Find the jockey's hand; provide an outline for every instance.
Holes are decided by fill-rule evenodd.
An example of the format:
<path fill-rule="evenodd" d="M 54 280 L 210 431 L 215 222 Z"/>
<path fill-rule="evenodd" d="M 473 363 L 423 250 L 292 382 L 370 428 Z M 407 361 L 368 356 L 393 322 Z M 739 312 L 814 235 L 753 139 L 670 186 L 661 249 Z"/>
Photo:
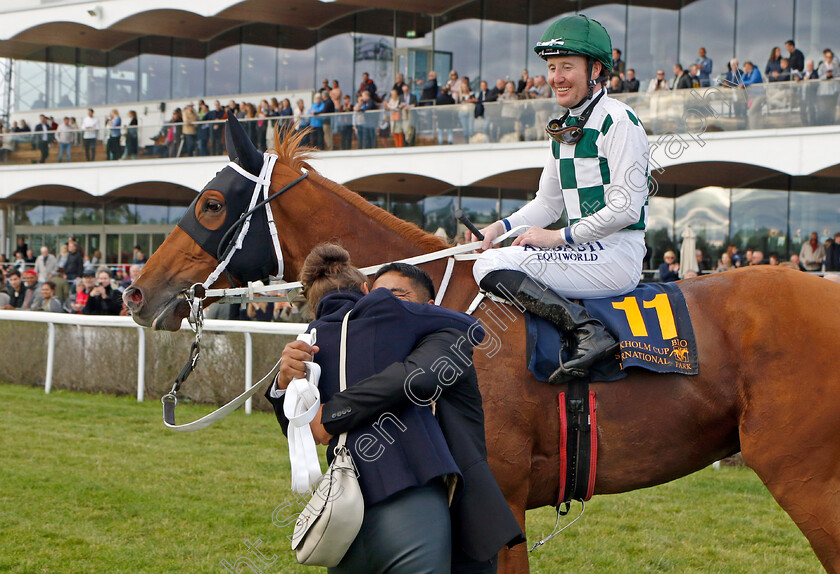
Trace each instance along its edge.
<path fill-rule="evenodd" d="M 513 242 L 512 246 L 529 245 L 536 247 L 551 248 L 565 244 L 562 234 L 562 230 L 556 230 L 554 231 L 532 226 L 524 233 L 518 236 Z"/>
<path fill-rule="evenodd" d="M 327 432 L 321 422 L 323 407 L 323 405 L 321 405 L 314 419 L 310 422 L 310 426 L 315 442 L 322 445 L 328 445 L 333 436 Z"/>
<path fill-rule="evenodd" d="M 276 381 L 278 391 L 286 389 L 291 381 L 296 378 L 304 378 L 306 375 L 306 368 L 305 361 L 312 361 L 314 354 L 320 350 L 318 346 L 311 346 L 303 341 L 297 340 L 286 345 L 282 353 L 280 366 Z"/>
<path fill-rule="evenodd" d="M 482 244 L 478 251 L 481 252 L 485 251 L 493 247 L 493 240 L 505 232 L 504 224 L 500 221 L 497 221 L 492 224 L 480 230 L 480 231 L 484 237 Z M 479 239 L 468 230 L 467 229 L 465 232 L 465 240 L 468 244 Z"/>

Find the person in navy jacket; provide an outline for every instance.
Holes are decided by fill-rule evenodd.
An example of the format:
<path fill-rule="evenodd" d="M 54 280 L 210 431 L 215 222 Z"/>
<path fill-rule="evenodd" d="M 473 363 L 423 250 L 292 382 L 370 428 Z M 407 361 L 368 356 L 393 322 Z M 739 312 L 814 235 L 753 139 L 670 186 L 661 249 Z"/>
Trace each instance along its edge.
<path fill-rule="evenodd" d="M 319 246 L 304 265 L 304 282 L 308 298 L 321 296 L 316 309 L 317 320 L 309 328 L 317 328 L 316 361 L 322 366 L 320 414 L 313 423 L 316 436 L 335 444 L 337 434 L 348 431 L 348 445 L 358 467 L 367 515 L 362 530 L 340 565 L 330 572 L 381 572 L 399 565 L 411 571 L 453 572 L 495 572 L 495 555 L 503 545 L 513 545 L 525 540 L 486 462 L 483 415 L 474 367 L 472 368 L 472 346 L 484 337 L 480 325 L 472 317 L 430 305 L 400 301 L 406 290 L 400 286 L 400 267 L 381 270 L 379 284 L 391 285 L 392 289 L 376 289 L 365 297 L 361 287 L 366 291 L 364 277 L 358 274 L 355 285 L 327 292 L 318 283 L 325 283 L 323 273 L 308 285 L 305 277 L 316 259 L 315 268 L 349 266 L 349 256 L 338 246 Z M 353 309 L 348 329 L 348 390 L 338 394 L 338 342 L 341 322 L 346 312 Z M 440 358 L 449 356 L 464 366 L 456 384 L 441 387 L 431 365 Z M 298 359 L 309 359 L 300 342 L 290 344 L 284 352 L 285 375 L 281 372 L 278 382 L 285 386 L 292 377 L 293 366 L 303 367 Z M 459 475 L 458 486 L 449 512 L 445 491 L 438 477 Z M 267 392 L 283 429 L 282 398 L 276 398 L 277 390 Z M 415 282 L 415 300 L 426 300 L 434 296 Z M 437 419 L 432 414 L 429 399 L 437 394 Z M 458 356 L 452 357 L 451 345 L 461 342 Z M 334 281 L 326 281 L 328 289 L 340 286 Z M 401 284 L 411 290 L 411 280 Z"/>

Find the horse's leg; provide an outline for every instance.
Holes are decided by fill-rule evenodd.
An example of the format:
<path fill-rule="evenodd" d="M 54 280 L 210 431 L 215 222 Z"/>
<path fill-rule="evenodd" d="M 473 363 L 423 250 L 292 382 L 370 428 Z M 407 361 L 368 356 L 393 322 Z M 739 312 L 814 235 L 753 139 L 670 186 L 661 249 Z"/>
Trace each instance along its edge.
<path fill-rule="evenodd" d="M 823 406 L 796 399 L 802 389 L 791 379 L 786 390 L 789 399 L 785 399 L 785 394 L 763 393 L 749 402 L 741 423 L 741 441 L 744 460 L 757 473 L 779 504 L 791 517 L 806 537 L 823 566 L 831 574 L 840 574 L 840 446 L 836 437 L 840 436 L 837 409 L 825 409 L 826 402 L 834 406 L 830 389 L 820 392 L 816 382 L 810 390 Z M 813 380 L 803 376 L 802 381 Z"/>

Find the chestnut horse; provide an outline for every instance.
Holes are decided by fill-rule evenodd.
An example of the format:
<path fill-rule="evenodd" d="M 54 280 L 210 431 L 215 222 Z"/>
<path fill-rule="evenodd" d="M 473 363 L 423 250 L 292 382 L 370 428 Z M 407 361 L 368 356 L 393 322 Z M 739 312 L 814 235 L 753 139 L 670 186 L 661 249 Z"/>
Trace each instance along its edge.
<path fill-rule="evenodd" d="M 710 275 L 680 283 L 692 318 L 699 353 L 700 375 L 656 375 L 635 370 L 623 381 L 591 384 L 598 397 L 598 462 L 595 494 L 618 493 L 660 484 L 686 475 L 739 451 L 808 539 L 827 572 L 840 573 L 840 372 L 835 367 L 830 343 L 837 336 L 840 314 L 840 286 L 820 278 L 783 268 L 767 266 Z M 557 504 L 560 482 L 558 392 L 563 389 L 536 381 L 526 368 L 524 319 L 518 313 L 501 328 L 488 313 L 504 318 L 498 310 L 486 305 L 474 313 L 488 329 L 488 337 L 475 354 L 486 417 L 486 435 L 490 464 L 524 532 L 526 509 Z M 309 176 L 270 203 L 280 236 L 286 278 L 296 279 L 307 254 L 320 242 L 340 240 L 360 267 L 416 256 L 446 247 L 439 239 L 367 202 L 360 196 L 318 174 L 305 163 L 307 150 L 299 147 L 299 136 L 275 143 L 279 157 L 271 175 L 271 191 L 277 191 L 309 169 Z M 202 249 L 181 227 L 176 227 L 123 296 L 137 324 L 176 331 L 189 310 L 182 293 L 192 284 L 204 281 L 218 264 L 214 256 Z M 477 293 L 470 262 L 458 262 L 443 303 L 452 309 L 465 311 Z M 191 207 L 202 226 L 217 230 L 225 220 L 225 190 L 206 190 Z M 251 173 L 258 172 L 262 159 L 235 122 L 228 126 L 230 156 Z M 500 572 L 523 573 L 529 570 L 525 544 L 500 554 Z M 446 266 L 443 260 L 423 265 L 439 286 Z M 224 275 L 213 287 L 229 287 Z"/>

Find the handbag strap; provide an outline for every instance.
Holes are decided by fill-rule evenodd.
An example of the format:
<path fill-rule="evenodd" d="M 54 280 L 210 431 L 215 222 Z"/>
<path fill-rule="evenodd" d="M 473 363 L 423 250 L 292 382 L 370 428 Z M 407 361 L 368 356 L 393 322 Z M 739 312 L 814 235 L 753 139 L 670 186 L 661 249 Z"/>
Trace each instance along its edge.
<path fill-rule="evenodd" d="M 340 346 L 339 383 L 340 381 L 340 392 L 343 392 L 346 388 L 346 359 L 347 333 L 350 314 L 352 313 L 352 309 L 345 314 L 342 322 Z M 347 433 L 340 433 L 338 442 L 336 446 L 336 452 L 345 447 Z"/>

